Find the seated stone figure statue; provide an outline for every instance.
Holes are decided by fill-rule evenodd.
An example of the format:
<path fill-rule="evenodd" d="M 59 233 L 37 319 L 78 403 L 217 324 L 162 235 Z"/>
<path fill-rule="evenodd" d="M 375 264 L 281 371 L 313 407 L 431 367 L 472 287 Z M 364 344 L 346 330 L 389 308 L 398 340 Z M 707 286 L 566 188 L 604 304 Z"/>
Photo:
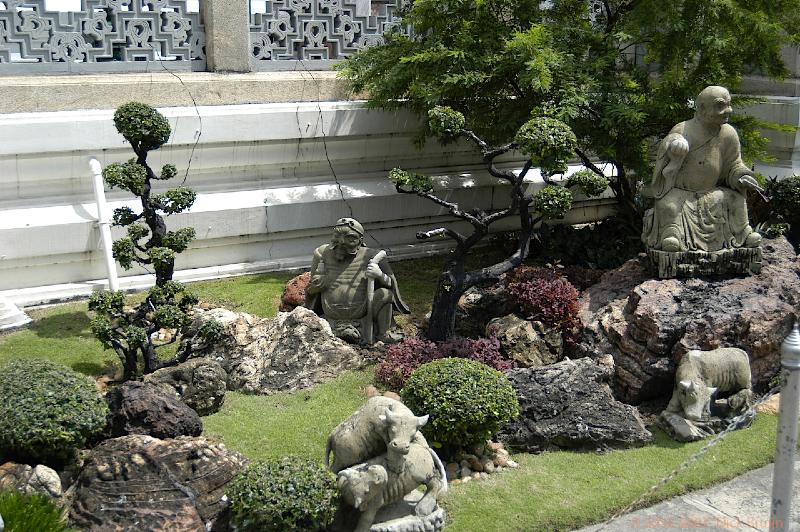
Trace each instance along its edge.
<path fill-rule="evenodd" d="M 722 86 L 709 86 L 700 92 L 696 100 L 697 109 L 694 118 L 676 125 L 660 144 L 652 181 L 642 194 L 654 198 L 655 204 L 645 215 L 642 239 L 649 249 L 672 253 L 691 251 L 712 252 L 736 248 L 757 248 L 761 242 L 761 236 L 749 225 L 745 194 L 747 190 L 763 192 L 751 172 L 741 159 L 738 134 L 727 122 L 732 111 L 730 93 Z"/>
<path fill-rule="evenodd" d="M 370 339 L 385 341 L 396 341 L 400 339 L 399 335 L 390 330 L 394 324 L 392 312 L 394 308 L 403 313 L 409 313 L 409 309 L 401 299 L 396 279 L 383 252 L 366 247 L 363 240 L 364 230 L 359 222 L 351 218 L 341 218 L 335 224 L 331 243 L 322 245 L 314 251 L 311 268 L 311 280 L 306 289 L 306 306 L 328 320 L 337 336 L 354 343 L 369 343 Z M 374 291 L 369 294 L 368 285 L 373 282 Z"/>

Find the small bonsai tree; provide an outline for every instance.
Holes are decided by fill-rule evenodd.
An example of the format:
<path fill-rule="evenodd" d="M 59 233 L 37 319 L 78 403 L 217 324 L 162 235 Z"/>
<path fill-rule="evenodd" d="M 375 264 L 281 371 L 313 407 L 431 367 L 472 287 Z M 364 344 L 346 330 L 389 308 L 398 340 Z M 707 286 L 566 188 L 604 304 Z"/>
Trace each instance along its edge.
<path fill-rule="evenodd" d="M 444 200 L 435 194 L 431 177 L 394 168 L 389 175 L 398 192 L 418 195 L 446 208 L 454 216 L 472 225 L 472 233 L 467 235 L 450 228 L 439 228 L 417 233 L 417 239 L 424 240 L 440 236 L 451 238 L 457 244 L 446 260 L 433 303 L 426 337 L 436 341 L 448 339 L 454 334 L 457 303 L 462 294 L 469 288 L 488 281 L 498 279 L 501 274 L 521 264 L 529 254 L 529 243 L 536 226 L 543 220 L 563 218 L 572 206 L 572 194 L 568 188 L 579 188 L 588 196 L 598 195 L 606 189 L 609 183 L 600 176 L 590 176 L 585 172 L 564 186 L 554 181 L 553 177 L 566 171 L 568 161 L 574 152 L 577 139 L 566 123 L 545 114 L 534 117 L 520 127 L 512 141 L 500 146 L 492 146 L 468 128 L 463 114 L 446 106 L 436 106 L 428 112 L 430 129 L 441 141 L 451 141 L 459 137 L 469 140 L 480 149 L 490 174 L 510 184 L 508 207 L 492 212 L 475 209 L 468 210 L 456 203 Z M 520 226 L 515 252 L 500 263 L 474 271 L 465 271 L 465 261 L 471 249 L 489 233 L 490 225 L 501 219 L 517 215 Z M 516 149 L 529 157 L 520 173 L 498 168 L 495 164 L 496 157 Z M 533 166 L 540 167 L 546 186 L 533 195 L 526 194 L 525 178 Z"/>
<path fill-rule="evenodd" d="M 137 308 L 126 307 L 123 292 L 104 292 L 95 294 L 90 298 L 89 309 L 97 313 L 91 325 L 95 336 L 108 348 L 114 349 L 123 363 L 123 381 L 136 378 L 140 359 L 145 373 L 186 360 L 193 350 L 215 340 L 221 332 L 221 326 L 213 321 L 206 324 L 191 338 L 181 338 L 175 355 L 166 360 L 158 360 L 157 349 L 176 342 L 180 336 L 177 332 L 162 341 L 156 340 L 156 334 L 163 329 L 179 330 L 190 322 L 188 313 L 197 300 L 179 283 L 172 280 L 176 255 L 186 249 L 195 236 L 193 227 L 169 231 L 163 216 L 182 212 L 190 208 L 197 194 L 188 187 L 181 186 L 159 193 L 152 192 L 153 181 L 172 179 L 178 172 L 173 164 L 165 164 L 158 176 L 147 162 L 148 152 L 160 148 L 169 138 L 171 129 L 165 117 L 152 107 L 138 102 L 130 102 L 119 107 L 114 116 L 115 127 L 130 144 L 137 157 L 121 164 L 112 164 L 103 169 L 103 176 L 109 187 L 124 189 L 139 198 L 143 210 L 137 213 L 129 207 L 121 207 L 114 210 L 113 225 L 127 228 L 127 236 L 113 243 L 113 256 L 126 271 L 137 264 L 155 273 L 156 285 Z"/>

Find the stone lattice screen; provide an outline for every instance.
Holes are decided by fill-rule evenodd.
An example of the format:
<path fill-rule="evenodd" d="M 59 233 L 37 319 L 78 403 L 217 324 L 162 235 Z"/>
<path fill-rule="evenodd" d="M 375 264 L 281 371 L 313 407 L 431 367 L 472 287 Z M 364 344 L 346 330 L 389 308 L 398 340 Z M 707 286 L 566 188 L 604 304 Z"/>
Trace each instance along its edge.
<path fill-rule="evenodd" d="M 297 69 L 324 66 L 331 60 L 343 59 L 362 48 L 383 43 L 383 35 L 392 28 L 405 29 L 396 13 L 403 0 L 269 0 L 264 2 L 251 1 L 251 21 L 250 36 L 253 58 L 253 68 L 257 70 L 279 69 L 288 67 Z M 310 61 L 306 64 L 296 65 L 297 60 Z"/>
<path fill-rule="evenodd" d="M 21 74 L 71 72 L 131 71 L 157 70 L 162 66 L 171 70 L 205 70 L 205 35 L 197 1 L 185 0 L 81 0 L 72 4 L 80 10 L 73 11 L 48 11 L 45 0 L 0 0 L 0 73 Z"/>

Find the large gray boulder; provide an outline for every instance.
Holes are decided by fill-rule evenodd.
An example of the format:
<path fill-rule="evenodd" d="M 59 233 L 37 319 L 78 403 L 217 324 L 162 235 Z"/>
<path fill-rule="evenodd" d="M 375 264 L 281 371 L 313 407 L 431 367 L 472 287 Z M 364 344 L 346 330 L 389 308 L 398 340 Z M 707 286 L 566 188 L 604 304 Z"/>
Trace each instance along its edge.
<path fill-rule="evenodd" d="M 275 319 L 261 318 L 244 313 L 236 313 L 223 309 L 214 309 L 206 312 L 198 311 L 191 329 L 199 328 L 206 320 L 215 319 L 223 324 L 226 332 L 221 340 L 201 354 L 219 361 L 228 374 L 228 389 L 267 394 L 283 391 L 291 392 L 333 379 L 344 371 L 361 367 L 366 362 L 362 352 L 333 335 L 330 325 L 307 308 L 299 307 L 287 313 L 279 312 Z"/>
<path fill-rule="evenodd" d="M 668 397 L 672 390 L 675 367 L 685 353 L 693 349 L 706 351 L 722 347 L 738 347 L 749 353 L 754 386 L 765 385 L 780 368 L 780 346 L 800 311 L 800 263 L 790 243 L 781 238 L 763 243 L 763 265 L 760 273 L 746 277 L 715 279 L 653 279 L 644 257 L 632 260 L 603 276 L 602 280 L 582 294 L 579 303 L 583 332 L 578 351 L 582 355 L 596 357 L 608 354 L 613 356 L 616 368 L 614 387 L 617 397 L 631 403 L 661 397 Z"/>
<path fill-rule="evenodd" d="M 508 315 L 514 312 L 515 306 L 504 284 L 500 282 L 489 286 L 481 287 L 471 287 L 460 297 L 457 308 L 456 333 L 461 336 L 473 338 L 483 336 L 486 326 L 492 319 Z"/>
<path fill-rule="evenodd" d="M 42 465 L 33 466 L 11 462 L 0 465 L 0 491 L 14 489 L 27 494 L 43 494 L 57 501 L 63 496 L 62 484 L 58 473 L 49 467 Z"/>
<path fill-rule="evenodd" d="M 144 381 L 158 386 L 173 393 L 201 416 L 209 415 L 218 412 L 224 402 L 227 380 L 227 374 L 220 362 L 208 357 L 192 358 L 176 366 L 163 368 L 145 376 Z"/>
<path fill-rule="evenodd" d="M 109 390 L 106 396 L 110 411 L 110 432 L 113 437 L 134 434 L 150 435 L 159 438 L 172 438 L 180 436 L 199 436 L 202 432 L 202 422 L 196 412 L 173 395 L 150 383 L 129 381 Z"/>
<path fill-rule="evenodd" d="M 506 374 L 517 393 L 520 404 L 520 414 L 517 420 L 505 426 L 498 435 L 499 439 L 514 448 L 530 452 L 535 452 L 553 448 L 595 448 L 621 447 L 647 443 L 653 438 L 646 428 L 637 410 L 614 399 L 609 385 L 614 373 L 614 365 L 611 356 L 595 360 L 587 358 L 567 360 L 539 368 L 523 368 L 511 370 Z"/>
<path fill-rule="evenodd" d="M 228 503 L 223 497 L 226 486 L 246 466 L 246 459 L 237 453 L 228 450 L 221 444 L 214 444 L 203 438 L 184 437 L 163 440 L 141 435 L 131 435 L 104 441 L 89 452 L 77 480 L 70 515 L 72 522 L 82 529 L 94 531 L 107 530 L 164 530 L 199 531 L 224 529 L 219 521 Z"/>

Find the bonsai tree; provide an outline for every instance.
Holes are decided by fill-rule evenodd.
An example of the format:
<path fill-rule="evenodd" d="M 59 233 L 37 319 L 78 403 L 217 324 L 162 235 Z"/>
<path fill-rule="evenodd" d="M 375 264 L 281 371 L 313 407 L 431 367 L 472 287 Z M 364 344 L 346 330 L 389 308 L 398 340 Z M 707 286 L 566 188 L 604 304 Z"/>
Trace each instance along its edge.
<path fill-rule="evenodd" d="M 453 239 L 455 247 L 448 256 L 441 274 L 434 299 L 427 334 L 428 339 L 437 341 L 449 338 L 454 334 L 457 303 L 462 294 L 469 288 L 490 280 L 496 280 L 503 273 L 521 264 L 528 255 L 530 239 L 537 224 L 543 220 L 562 218 L 572 206 L 572 194 L 567 187 L 580 188 L 587 196 L 598 195 L 607 189 L 608 182 L 604 177 L 588 172 L 580 172 L 563 186 L 551 179 L 556 175 L 565 173 L 569 159 L 575 148 L 577 139 L 567 124 L 551 116 L 537 116 L 524 123 L 517 132 L 513 140 L 497 147 L 491 145 L 472 130 L 466 128 L 466 121 L 463 114 L 448 107 L 434 107 L 429 113 L 429 126 L 432 133 L 445 142 L 461 137 L 473 142 L 480 150 L 490 174 L 510 185 L 508 206 L 493 212 L 463 208 L 456 203 L 444 200 L 435 194 L 433 180 L 428 176 L 395 168 L 388 174 L 398 192 L 417 195 L 448 209 L 450 214 L 469 223 L 472 228 L 471 234 L 463 234 L 451 228 L 441 227 L 418 233 L 416 238 L 423 240 L 441 236 Z M 518 216 L 520 225 L 515 252 L 500 263 L 474 271 L 465 271 L 465 262 L 470 250 L 488 234 L 492 223 L 511 216 Z M 500 169 L 494 164 L 497 157 L 512 150 L 518 150 L 529 158 L 519 173 Z M 532 166 L 538 166 L 547 185 L 533 195 L 525 195 L 526 186 L 525 179 Z"/>
<path fill-rule="evenodd" d="M 800 0 L 733 0 L 724 2 L 637 0 L 492 0 L 468 2 L 459 0 L 414 0 L 401 13 L 405 27 L 413 28 L 408 35 L 397 30 L 386 35 L 386 44 L 359 51 L 340 67 L 356 91 L 368 94 L 370 105 L 388 108 L 409 108 L 423 115 L 434 105 L 448 105 L 462 113 L 476 135 L 498 145 L 514 135 L 531 117 L 546 114 L 569 125 L 577 137 L 570 154 L 599 176 L 607 165 L 614 169 L 610 185 L 618 200 L 620 213 L 636 232 L 641 230 L 641 204 L 636 201 L 636 182 L 651 175 L 649 151 L 655 140 L 664 136 L 674 124 L 692 117 L 691 99 L 707 85 L 723 85 L 737 93 L 744 73 L 752 71 L 779 79 L 788 73 L 781 58 L 781 46 L 800 40 Z M 757 129 L 768 124 L 752 117 L 736 116 L 732 120 L 739 131 L 746 160 L 766 159 L 765 142 Z M 421 135 L 436 134 L 429 127 Z M 737 106 L 749 101 L 739 96 Z"/>
<path fill-rule="evenodd" d="M 141 201 L 141 213 L 125 206 L 115 209 L 112 224 L 127 228 L 127 236 L 114 242 L 112 248 L 114 257 L 126 271 L 137 264 L 155 273 L 156 283 L 143 302 L 134 308 L 125 306 L 125 295 L 121 292 L 104 292 L 93 294 L 88 308 L 97 313 L 91 325 L 95 336 L 108 348 L 114 349 L 123 363 L 123 380 L 136 378 L 140 360 L 145 373 L 186 360 L 193 350 L 215 340 L 221 331 L 221 326 L 213 321 L 205 325 L 191 338 L 181 338 L 179 330 L 191 321 L 188 313 L 197 300 L 193 295 L 187 294 L 183 285 L 173 280 L 175 256 L 186 249 L 195 235 L 193 227 L 169 231 L 163 216 L 182 212 L 190 208 L 197 194 L 188 187 L 180 186 L 158 194 L 152 191 L 153 181 L 172 179 L 177 173 L 175 165 L 165 164 L 158 176 L 147 162 L 148 152 L 160 148 L 169 138 L 171 129 L 165 117 L 147 104 L 132 102 L 119 106 L 114 116 L 115 127 L 130 144 L 137 157 L 121 164 L 111 164 L 103 170 L 103 178 L 109 186 L 129 191 Z M 157 349 L 177 342 L 181 341 L 173 356 L 165 360 L 158 360 Z M 175 333 L 159 341 L 155 336 L 163 329 L 176 329 Z"/>

